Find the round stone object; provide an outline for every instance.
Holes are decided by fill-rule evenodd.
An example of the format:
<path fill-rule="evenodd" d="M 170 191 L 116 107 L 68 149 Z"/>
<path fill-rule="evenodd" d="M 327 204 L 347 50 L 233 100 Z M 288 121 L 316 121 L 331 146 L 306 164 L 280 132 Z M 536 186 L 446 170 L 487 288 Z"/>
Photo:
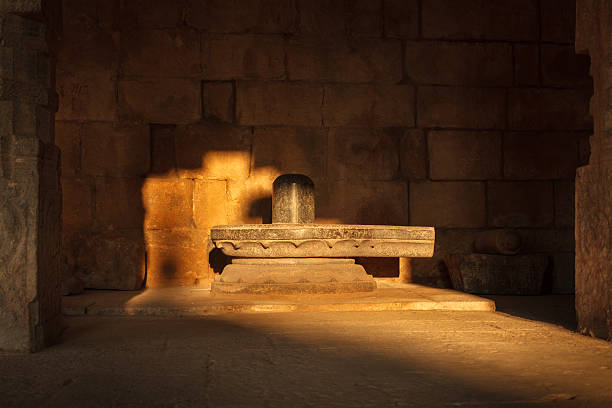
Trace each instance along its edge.
<path fill-rule="evenodd" d="M 315 216 L 314 184 L 310 178 L 304 175 L 298 174 L 286 174 L 277 177 L 273 183 L 272 212 L 272 223 L 306 224 L 314 222 Z"/>

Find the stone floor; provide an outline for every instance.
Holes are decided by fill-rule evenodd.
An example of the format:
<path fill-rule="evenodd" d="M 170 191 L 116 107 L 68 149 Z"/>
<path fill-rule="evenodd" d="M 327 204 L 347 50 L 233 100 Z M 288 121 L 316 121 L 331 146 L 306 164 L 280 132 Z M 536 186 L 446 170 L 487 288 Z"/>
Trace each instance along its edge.
<path fill-rule="evenodd" d="M 377 289 L 372 292 L 317 295 L 243 295 L 211 294 L 210 287 L 198 288 L 185 287 L 150 289 L 139 291 L 87 291 L 82 295 L 63 297 L 63 312 L 67 315 L 137 315 L 160 316 L 197 316 L 233 312 L 244 312 L 248 313 L 301 311 L 307 312 L 343 311 L 438 310 L 473 311 L 495 311 L 495 303 L 491 300 L 456 291 L 396 282 L 392 279 L 377 279 Z"/>
<path fill-rule="evenodd" d="M 229 313 L 203 317 L 89 316 L 67 317 L 63 343 L 35 354 L 0 353 L 0 407 L 392 407 L 612 407 L 612 344 L 577 334 L 556 324 L 571 324 L 570 297 L 494 298 L 503 312 L 425 311 L 243 313 Z"/>

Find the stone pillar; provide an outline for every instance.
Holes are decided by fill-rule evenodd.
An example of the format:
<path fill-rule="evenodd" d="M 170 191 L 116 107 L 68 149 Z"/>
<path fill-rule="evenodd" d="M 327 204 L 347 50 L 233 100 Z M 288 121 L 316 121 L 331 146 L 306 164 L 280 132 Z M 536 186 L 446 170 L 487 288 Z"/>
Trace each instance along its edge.
<path fill-rule="evenodd" d="M 56 340 L 60 327 L 60 288 L 59 265 L 61 221 L 61 194 L 59 180 L 59 150 L 54 144 L 54 115 L 57 108 L 57 99 L 54 89 L 54 62 L 48 47 L 48 25 L 43 17 L 43 5 L 40 0 L 17 0 L 1 3 L 0 9 L 0 349 L 35 351 Z M 48 1 L 51 12 L 58 13 L 57 4 Z"/>
<path fill-rule="evenodd" d="M 578 169 L 576 179 L 576 221 L 575 225 L 576 245 L 576 308 L 579 330 L 584 333 L 612 340 L 612 101 L 610 97 L 612 93 L 612 0 L 577 0 L 576 52 L 589 53 L 591 60 L 591 72 L 594 82 L 594 92 L 590 107 L 594 122 L 594 133 L 590 138 L 591 152 L 589 164 Z"/>

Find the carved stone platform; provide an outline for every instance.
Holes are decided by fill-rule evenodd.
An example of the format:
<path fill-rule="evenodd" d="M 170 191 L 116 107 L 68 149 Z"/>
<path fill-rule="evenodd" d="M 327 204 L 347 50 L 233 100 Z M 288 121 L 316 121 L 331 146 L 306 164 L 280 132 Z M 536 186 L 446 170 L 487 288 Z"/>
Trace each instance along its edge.
<path fill-rule="evenodd" d="M 245 224 L 241 225 L 224 225 L 212 227 L 211 238 L 217 248 L 221 249 L 226 255 L 236 257 L 273 257 L 277 258 L 330 257 L 432 257 L 434 248 L 435 232 L 433 227 L 392 226 L 380 225 L 311 224 Z"/>
<path fill-rule="evenodd" d="M 374 280 L 361 265 L 357 265 L 353 259 L 339 258 L 242 258 L 232 260 L 232 263 L 225 267 L 221 276 L 218 276 L 212 284 L 212 291 L 218 293 L 271 293 L 284 294 L 365 292 L 374 290 L 377 286 Z"/>

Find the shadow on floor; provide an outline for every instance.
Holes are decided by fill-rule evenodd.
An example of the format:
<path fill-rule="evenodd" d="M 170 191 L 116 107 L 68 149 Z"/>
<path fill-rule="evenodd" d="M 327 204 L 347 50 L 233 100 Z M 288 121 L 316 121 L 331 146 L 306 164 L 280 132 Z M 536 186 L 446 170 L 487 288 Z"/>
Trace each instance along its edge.
<path fill-rule="evenodd" d="M 511 315 L 531 320 L 549 323 L 561 326 L 569 330 L 575 331 L 577 327 L 576 315 L 575 310 L 574 295 L 556 295 L 522 296 L 489 295 L 479 295 L 495 301 L 497 311 Z"/>

